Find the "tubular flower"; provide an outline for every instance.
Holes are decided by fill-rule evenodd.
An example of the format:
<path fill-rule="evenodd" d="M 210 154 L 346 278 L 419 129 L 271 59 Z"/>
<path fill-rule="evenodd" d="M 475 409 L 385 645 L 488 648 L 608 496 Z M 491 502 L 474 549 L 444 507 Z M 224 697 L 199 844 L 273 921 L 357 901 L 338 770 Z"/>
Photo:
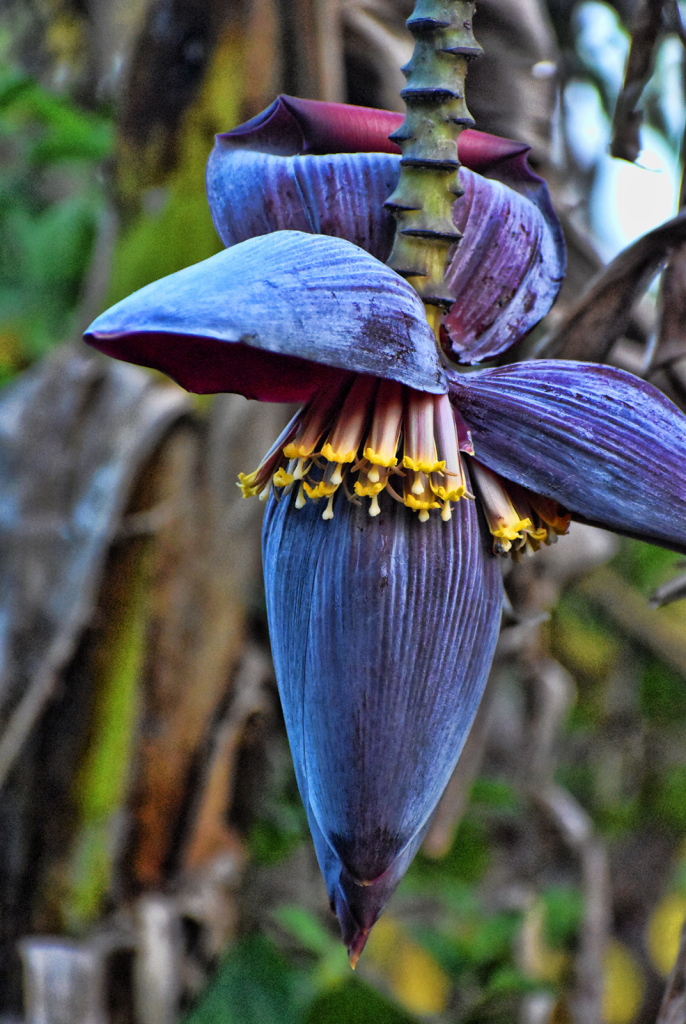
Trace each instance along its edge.
<path fill-rule="evenodd" d="M 208 166 L 208 192 L 215 224 L 228 249 L 210 259 L 144 288 L 97 318 L 86 340 L 110 355 L 163 370 L 192 392 L 233 391 L 258 400 L 299 402 L 301 407 L 257 469 L 241 477 L 242 493 L 267 499 L 263 541 L 266 594 L 274 660 L 297 777 L 322 870 L 353 964 L 375 920 L 415 854 L 469 731 L 492 661 L 503 603 L 499 554 L 531 551 L 565 532 L 572 517 L 684 551 L 686 547 L 686 418 L 651 385 L 617 369 L 573 362 L 541 360 L 465 372 L 457 367 L 498 356 L 540 319 L 554 299 L 565 265 L 560 233 L 543 184 L 527 168 L 523 146 L 465 130 L 459 139 L 463 193 L 452 214 L 463 235 L 445 274 L 455 299 L 435 336 L 416 291 L 386 264 L 394 227 L 383 204 L 397 182 L 400 158 L 387 137 L 402 117 L 377 111 L 281 98 L 262 115 L 218 140 Z"/>

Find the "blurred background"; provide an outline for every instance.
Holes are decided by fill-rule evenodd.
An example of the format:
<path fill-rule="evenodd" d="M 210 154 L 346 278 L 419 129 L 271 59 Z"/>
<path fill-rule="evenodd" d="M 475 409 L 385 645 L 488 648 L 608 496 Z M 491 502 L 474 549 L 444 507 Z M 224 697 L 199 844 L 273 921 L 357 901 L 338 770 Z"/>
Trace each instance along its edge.
<path fill-rule="evenodd" d="M 400 66 L 411 56 L 407 0 L 4 0 L 0 13 L 0 1016 L 1 1024 L 400 1024 L 427 1020 L 439 1024 L 654 1024 L 677 952 L 686 903 L 686 608 L 679 556 L 578 525 L 554 547 L 511 568 L 507 583 L 511 603 L 483 706 L 424 845 L 352 975 L 321 881 L 294 779 L 270 661 L 259 555 L 261 506 L 238 496 L 235 476 L 256 466 L 288 412 L 230 396 L 198 399 L 152 373 L 107 361 L 83 347 L 79 334 L 102 309 L 143 285 L 220 250 L 204 196 L 204 165 L 215 135 L 262 111 L 280 93 L 402 110 Z M 485 54 L 470 67 L 467 99 L 478 128 L 530 143 L 532 165 L 547 179 L 567 236 L 570 268 L 559 304 L 520 351 L 612 362 L 652 380 L 683 407 L 686 402 L 686 231 L 680 209 L 684 117 L 684 33 L 676 0 L 480 0 L 474 25 Z"/>

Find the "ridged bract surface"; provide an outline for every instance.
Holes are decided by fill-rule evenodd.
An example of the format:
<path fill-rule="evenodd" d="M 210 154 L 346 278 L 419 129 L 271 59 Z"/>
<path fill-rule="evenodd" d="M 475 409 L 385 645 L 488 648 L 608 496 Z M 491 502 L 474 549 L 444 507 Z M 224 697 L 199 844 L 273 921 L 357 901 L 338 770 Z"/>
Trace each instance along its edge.
<path fill-rule="evenodd" d="M 383 204 L 397 182 L 399 170 L 399 157 L 386 154 L 336 154 L 325 156 L 297 156 L 285 157 L 240 150 L 223 150 L 216 148 L 208 162 L 207 181 L 208 198 L 215 226 L 224 244 L 230 246 L 251 237 L 279 230 L 296 230 L 345 238 L 385 261 L 390 253 L 395 225 L 392 216 L 383 208 Z"/>
<path fill-rule="evenodd" d="M 85 340 L 110 355 L 162 370 L 189 390 L 203 393 L 229 391 L 264 400 L 283 401 L 305 400 L 330 369 L 386 377 L 428 392 L 445 393 L 447 385 L 422 304 L 411 287 L 385 265 L 346 240 L 289 230 L 251 239 L 141 289 L 102 314 L 89 328 Z"/>
<path fill-rule="evenodd" d="M 424 525 L 407 509 L 387 498 L 377 519 L 369 516 L 366 509 L 349 503 L 339 492 L 333 521 L 322 521 L 321 507 L 312 503 L 298 511 L 289 497 L 269 502 L 264 527 L 264 565 L 271 644 L 287 727 L 302 796 L 329 846 L 355 879 L 368 882 L 385 872 L 424 826 L 450 777 L 480 700 L 490 666 L 499 626 L 502 598 L 501 569 L 481 538 L 475 501 L 461 500 L 448 524 L 435 515 Z"/>
<path fill-rule="evenodd" d="M 567 361 L 543 360 L 521 363 L 471 374 L 451 375 L 451 396 L 471 431 L 477 457 L 501 475 L 562 503 L 572 512 L 598 525 L 686 551 L 686 416 L 652 385 L 617 368 Z"/>

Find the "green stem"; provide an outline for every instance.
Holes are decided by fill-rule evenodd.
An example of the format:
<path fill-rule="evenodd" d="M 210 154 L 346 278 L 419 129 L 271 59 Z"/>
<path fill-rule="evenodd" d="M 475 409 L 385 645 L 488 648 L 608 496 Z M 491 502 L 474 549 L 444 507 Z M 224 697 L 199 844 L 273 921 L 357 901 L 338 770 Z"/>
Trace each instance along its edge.
<path fill-rule="evenodd" d="M 453 300 L 446 287 L 444 273 L 449 249 L 462 238 L 452 220 L 452 204 L 462 193 L 458 180 L 457 138 L 464 127 L 474 126 L 465 101 L 465 79 L 468 63 L 482 51 L 471 33 L 475 3 L 461 0 L 416 0 L 414 11 L 407 24 L 416 41 L 412 59 L 403 69 L 408 85 L 400 92 L 407 106 L 405 121 L 392 137 L 402 150 L 400 179 L 397 187 L 386 203 L 397 221 L 394 245 L 388 264 L 411 283 L 424 302 L 429 320 L 437 331 L 440 313 L 451 305 Z"/>

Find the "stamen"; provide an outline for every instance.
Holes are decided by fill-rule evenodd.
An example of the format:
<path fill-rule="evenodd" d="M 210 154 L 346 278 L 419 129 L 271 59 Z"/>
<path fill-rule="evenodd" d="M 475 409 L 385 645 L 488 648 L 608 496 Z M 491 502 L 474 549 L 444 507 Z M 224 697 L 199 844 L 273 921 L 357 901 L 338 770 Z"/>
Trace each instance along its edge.
<path fill-rule="evenodd" d="M 432 473 L 430 480 L 432 491 L 443 501 L 459 501 L 467 492 L 467 485 L 459 449 L 458 432 L 454 412 L 447 395 L 434 395 L 433 399 L 434 409 L 434 421 L 433 425 L 437 456 L 444 466 L 443 473 Z"/>
<path fill-rule="evenodd" d="M 440 508 L 440 504 L 436 499 L 429 485 L 427 476 L 422 473 L 411 473 L 405 479 L 405 487 L 403 499 L 405 505 L 420 513 L 419 520 L 424 523 L 429 517 L 428 513 L 430 509 Z"/>
<path fill-rule="evenodd" d="M 473 498 L 464 461 L 466 456 L 473 466 L 473 478 L 493 537 L 495 553 L 527 554 L 567 531 L 571 516 L 557 503 L 504 480 L 487 467 L 465 454 L 474 451 L 467 427 L 447 395 L 424 394 L 393 381 L 379 381 L 362 374 L 329 391 L 316 394 L 302 413 L 296 415 L 254 473 L 240 476 L 243 493 L 267 499 L 273 483 L 275 497 L 296 490 L 294 505 L 299 510 L 310 500 L 326 499 L 322 518 L 333 519 L 334 496 L 342 485 L 347 499 L 359 505 L 361 499 L 369 499 L 368 512 L 373 518 L 381 513 L 380 493 L 384 492 L 418 513 L 419 521 L 426 522 L 435 508 L 445 523 L 452 518 L 452 505 L 463 498 Z M 400 444 L 403 448 L 402 468 L 398 465 Z"/>
<path fill-rule="evenodd" d="M 332 484 L 322 479 L 313 486 L 306 481 L 302 484 L 308 497 L 313 500 L 317 500 L 322 497 L 328 497 L 333 495 L 337 489 L 337 485 Z"/>
<path fill-rule="evenodd" d="M 405 433 L 403 467 L 414 471 L 428 474 L 432 472 L 445 469 L 445 463 L 436 458 L 436 446 L 434 436 L 434 416 L 433 395 L 421 392 L 410 391 L 405 419 Z"/>
<path fill-rule="evenodd" d="M 321 454 L 330 462 L 339 463 L 350 463 L 355 460 L 362 439 L 374 393 L 377 387 L 377 381 L 371 377 L 360 375 L 355 380 L 346 398 L 333 430 L 321 450 Z"/>
<path fill-rule="evenodd" d="M 304 481 L 304 487 L 307 494 L 312 500 L 316 500 L 321 497 L 328 497 L 334 494 L 342 481 L 342 477 L 340 473 L 340 464 L 336 463 L 328 463 L 325 467 L 323 474 L 320 480 L 314 484 Z"/>
<path fill-rule="evenodd" d="M 374 483 L 370 481 L 370 477 L 361 474 L 360 479 L 355 482 L 354 490 L 357 495 L 361 497 L 369 497 L 378 495 L 384 488 L 386 484 L 385 480 Z"/>
<path fill-rule="evenodd" d="M 317 393 L 305 408 L 302 415 L 302 422 L 295 437 L 283 447 L 283 454 L 289 459 L 297 458 L 302 459 L 309 457 L 314 451 L 340 399 L 340 390 L 334 390 L 327 394 Z"/>
<path fill-rule="evenodd" d="M 513 541 L 523 541 L 524 531 L 531 531 L 532 523 L 529 517 L 524 518 L 520 516 L 502 482 L 496 474 L 482 464 L 472 461 L 472 468 L 490 531 L 496 540 L 495 548 L 498 553 L 510 551 Z"/>
<path fill-rule="evenodd" d="M 256 470 L 249 474 L 239 473 L 239 478 L 237 486 L 241 488 L 244 498 L 252 497 L 257 495 L 261 497 L 267 484 L 271 479 L 282 457 L 281 450 L 297 432 L 302 416 L 302 410 L 298 410 L 276 440 Z"/>
<path fill-rule="evenodd" d="M 401 385 L 394 381 L 383 380 L 380 383 L 376 398 L 371 428 L 364 450 L 364 458 L 370 462 L 373 467 L 393 467 L 398 464 L 396 454 L 399 442 L 403 412 L 403 390 Z M 367 473 L 371 482 L 378 482 L 378 469 L 374 468 Z"/>
<path fill-rule="evenodd" d="M 278 487 L 285 487 L 294 482 L 295 476 L 282 468 L 279 468 L 274 475 L 272 479 L 273 484 Z"/>
<path fill-rule="evenodd" d="M 552 531 L 554 536 L 564 535 L 568 533 L 571 518 L 571 514 L 565 510 L 557 501 L 532 492 L 527 492 L 528 499 L 537 514 Z"/>

